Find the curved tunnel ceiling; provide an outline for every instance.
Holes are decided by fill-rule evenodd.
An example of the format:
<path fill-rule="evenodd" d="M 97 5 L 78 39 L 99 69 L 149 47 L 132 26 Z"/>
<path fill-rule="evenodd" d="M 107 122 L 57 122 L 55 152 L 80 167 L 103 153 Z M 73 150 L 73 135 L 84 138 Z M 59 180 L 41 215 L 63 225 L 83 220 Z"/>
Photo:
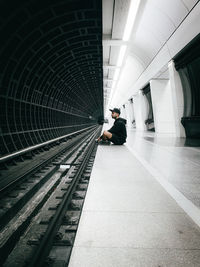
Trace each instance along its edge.
<path fill-rule="evenodd" d="M 199 1 L 197 0 L 169 0 L 165 1 L 149 0 L 140 0 L 138 10 L 128 43 L 123 42 L 123 33 L 125 28 L 128 15 L 128 12 L 131 1 L 129 0 L 103 0 L 103 38 L 104 42 L 103 51 L 104 73 L 105 104 L 108 108 L 116 106 L 121 106 L 134 94 L 143 87 L 136 85 L 137 80 L 140 85 L 145 86 L 149 81 L 146 74 L 147 69 L 162 49 L 171 38 L 176 35 L 176 32 L 187 18 Z M 127 49 L 117 80 L 115 77 L 117 63 L 120 52 L 120 47 L 123 45 L 127 45 Z M 171 54 L 170 47 L 166 47 L 166 54 L 170 56 Z M 167 65 L 162 65 L 164 76 L 167 66 Z M 159 72 L 152 74 L 151 79 Z M 178 40 L 178 44 L 182 42 L 182 40 Z M 185 40 L 183 35 L 181 39 Z"/>
<path fill-rule="evenodd" d="M 102 68 L 102 5 L 100 0 L 28 0 L 24 1 L 2 0 L 0 6 L 0 34 L 1 38 L 0 51 L 0 155 L 4 155 L 24 148 L 89 126 L 96 123 L 98 117 L 103 115 L 103 91 Z"/>

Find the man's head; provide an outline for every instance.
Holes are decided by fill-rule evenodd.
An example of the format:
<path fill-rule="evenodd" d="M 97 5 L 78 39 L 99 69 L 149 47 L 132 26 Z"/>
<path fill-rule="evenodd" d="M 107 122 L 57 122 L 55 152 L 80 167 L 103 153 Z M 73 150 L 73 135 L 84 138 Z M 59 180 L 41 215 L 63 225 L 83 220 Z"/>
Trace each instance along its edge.
<path fill-rule="evenodd" d="M 120 110 L 118 108 L 114 108 L 109 110 L 113 113 L 111 115 L 113 119 L 117 119 L 118 118 L 120 114 Z"/>

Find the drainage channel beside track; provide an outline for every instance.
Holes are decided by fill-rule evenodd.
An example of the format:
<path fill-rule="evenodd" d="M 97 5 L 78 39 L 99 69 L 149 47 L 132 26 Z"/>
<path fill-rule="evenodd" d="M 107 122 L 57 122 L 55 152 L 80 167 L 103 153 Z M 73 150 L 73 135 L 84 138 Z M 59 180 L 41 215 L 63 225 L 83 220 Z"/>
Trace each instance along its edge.
<path fill-rule="evenodd" d="M 54 160 L 45 165 L 32 175 L 25 179 L 0 200 L 0 217 L 3 218 L 1 228 L 0 237 L 1 235 L 0 243 L 1 265 L 6 266 L 67 266 L 76 233 L 81 212 L 96 151 L 97 144 L 93 141 L 100 133 L 101 127 L 94 129 L 88 134 L 77 143 L 68 150 L 58 154 L 56 158 L 54 154 Z"/>

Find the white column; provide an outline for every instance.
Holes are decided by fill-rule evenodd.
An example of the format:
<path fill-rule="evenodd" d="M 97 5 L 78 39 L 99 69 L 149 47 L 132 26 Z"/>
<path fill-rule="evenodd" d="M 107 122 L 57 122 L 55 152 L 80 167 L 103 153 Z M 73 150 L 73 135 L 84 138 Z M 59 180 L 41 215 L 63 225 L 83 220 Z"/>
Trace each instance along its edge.
<path fill-rule="evenodd" d="M 134 128 L 135 124 L 135 123 L 132 122 L 135 120 L 134 112 L 133 103 L 133 99 L 132 98 L 128 100 L 128 106 L 130 121 L 130 127 L 133 128 Z"/>
<path fill-rule="evenodd" d="M 132 126 L 131 119 L 131 112 L 130 108 L 129 101 L 125 103 L 125 109 L 127 124 L 127 126 L 130 127 Z"/>
<path fill-rule="evenodd" d="M 134 96 L 134 111 L 136 124 L 136 128 L 139 130 L 141 130 L 145 131 L 146 129 L 145 121 L 147 117 L 148 108 L 147 101 L 143 94 L 142 93 L 140 89 L 139 92 L 135 95 Z"/>
<path fill-rule="evenodd" d="M 168 65 L 170 82 L 172 90 L 173 107 L 175 119 L 176 135 L 178 137 L 185 137 L 185 130 L 181 123 L 181 118 L 183 115 L 184 106 L 183 95 L 183 91 L 181 81 L 178 73 L 175 68 L 174 63 L 172 60 Z"/>
<path fill-rule="evenodd" d="M 170 134 L 174 136 L 176 136 L 176 129 L 174 113 L 173 109 L 172 90 L 169 80 L 157 79 L 150 81 L 151 94 L 154 117 L 155 132 L 164 134 L 162 133 Z"/>

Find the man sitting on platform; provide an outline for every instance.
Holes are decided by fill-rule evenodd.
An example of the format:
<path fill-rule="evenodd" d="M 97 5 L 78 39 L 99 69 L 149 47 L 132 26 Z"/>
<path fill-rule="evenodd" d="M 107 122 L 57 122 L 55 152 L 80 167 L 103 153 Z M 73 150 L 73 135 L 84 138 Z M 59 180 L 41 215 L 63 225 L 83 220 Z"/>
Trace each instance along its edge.
<path fill-rule="evenodd" d="M 107 131 L 104 131 L 102 136 L 97 139 L 97 142 L 100 143 L 109 143 L 110 141 L 116 145 L 123 145 L 126 141 L 127 135 L 126 128 L 125 123 L 126 125 L 126 120 L 122 118 L 119 118 L 120 112 L 121 111 L 117 108 L 114 108 L 109 110 L 113 113 L 111 115 L 113 119 L 115 119 L 114 125 Z"/>

